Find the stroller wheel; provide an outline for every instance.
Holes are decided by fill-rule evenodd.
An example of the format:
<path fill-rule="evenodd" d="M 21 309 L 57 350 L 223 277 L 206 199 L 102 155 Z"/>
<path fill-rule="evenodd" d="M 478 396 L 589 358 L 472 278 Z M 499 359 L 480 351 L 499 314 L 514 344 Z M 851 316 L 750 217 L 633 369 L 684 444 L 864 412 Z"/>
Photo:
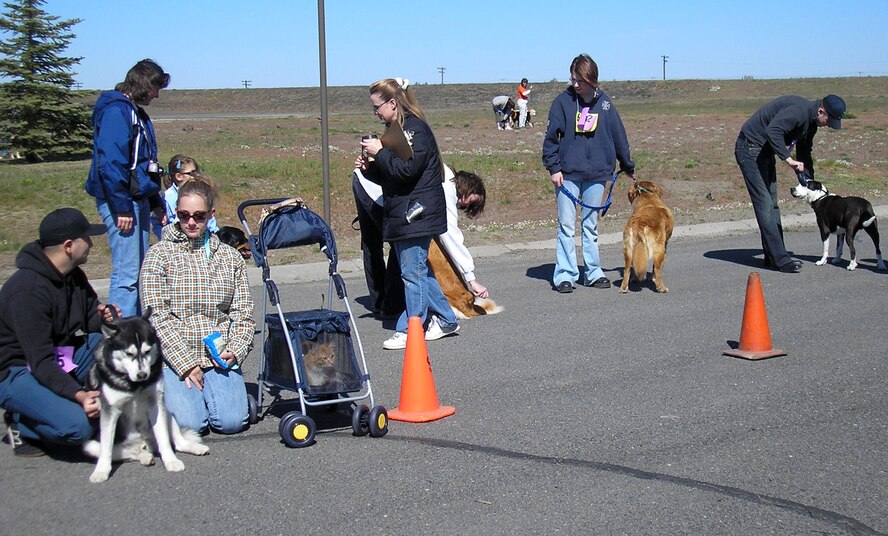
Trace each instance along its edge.
<path fill-rule="evenodd" d="M 316 426 L 313 420 L 309 417 L 298 412 L 294 411 L 287 414 L 281 422 L 279 429 L 282 439 L 287 446 L 293 448 L 299 448 L 308 446 L 313 443 L 316 431 Z"/>
<path fill-rule="evenodd" d="M 288 425 L 288 421 L 302 414 L 298 411 L 291 411 L 284 414 L 281 418 L 279 422 L 279 434 L 283 439 L 287 434 L 286 429 Z"/>
<path fill-rule="evenodd" d="M 380 405 L 375 405 L 370 411 L 368 421 L 369 433 L 371 437 L 383 437 L 388 431 L 388 418 L 386 409 Z"/>
<path fill-rule="evenodd" d="M 248 410 L 248 421 L 250 425 L 257 424 L 259 420 L 258 409 L 258 404 L 256 398 L 251 394 L 247 394 Z"/>
<path fill-rule="evenodd" d="M 353 412 L 352 419 L 352 423 L 353 431 L 355 436 L 363 436 L 369 433 L 368 416 L 370 409 L 367 405 L 360 404 L 356 406 Z"/>

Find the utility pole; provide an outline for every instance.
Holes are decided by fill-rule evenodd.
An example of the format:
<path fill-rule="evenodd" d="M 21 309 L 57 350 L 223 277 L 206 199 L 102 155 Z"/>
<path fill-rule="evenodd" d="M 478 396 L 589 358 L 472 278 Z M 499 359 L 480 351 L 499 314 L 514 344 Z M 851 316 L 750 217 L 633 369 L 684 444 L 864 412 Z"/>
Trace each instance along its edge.
<path fill-rule="evenodd" d="M 318 0 L 317 4 L 318 18 L 318 40 L 320 76 L 321 139 L 322 149 L 321 153 L 322 159 L 323 210 L 323 217 L 326 222 L 331 222 L 331 205 L 330 164 L 329 127 L 327 73 L 325 6 L 324 0 Z M 331 277 L 328 292 L 332 294 L 333 288 L 333 282 Z"/>
<path fill-rule="evenodd" d="M 441 75 L 441 83 L 443 86 L 444 82 L 444 73 L 446 70 L 446 68 L 444 67 L 439 67 L 438 70 Z"/>
<path fill-rule="evenodd" d="M 244 89 L 248 89 L 249 88 L 252 81 L 250 80 L 242 80 L 242 83 L 244 87 Z"/>
<path fill-rule="evenodd" d="M 665 82 L 666 78 L 666 67 L 667 59 L 670 56 L 664 55 L 660 57 L 662 57 L 663 65 L 663 79 Z"/>
<path fill-rule="evenodd" d="M 78 82 L 74 82 L 73 84 L 76 90 L 81 90 L 82 86 L 82 83 Z"/>

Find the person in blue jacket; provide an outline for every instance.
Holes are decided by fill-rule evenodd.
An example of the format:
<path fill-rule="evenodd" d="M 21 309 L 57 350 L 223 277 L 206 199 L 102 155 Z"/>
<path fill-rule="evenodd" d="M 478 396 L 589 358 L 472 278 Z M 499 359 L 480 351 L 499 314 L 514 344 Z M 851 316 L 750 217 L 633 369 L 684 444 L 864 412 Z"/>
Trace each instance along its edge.
<path fill-rule="evenodd" d="M 570 67 L 571 85 L 553 100 L 549 113 L 547 131 L 543 142 L 542 161 L 556 190 L 556 201 L 559 225 L 556 246 L 556 262 L 552 282 L 559 293 L 570 293 L 579 279 L 575 242 L 576 204 L 563 190 L 567 190 L 575 198 L 592 207 L 600 206 L 607 182 L 612 176 L 618 160 L 622 172 L 633 179 L 635 165 L 630 156 L 630 147 L 622 120 L 611 100 L 599 87 L 597 65 L 589 55 L 582 54 L 573 59 Z M 583 257 L 585 266 L 584 285 L 596 288 L 609 288 L 611 284 L 601 268 L 598 245 L 598 210 L 583 207 L 581 212 Z"/>
<path fill-rule="evenodd" d="M 148 106 L 170 82 L 170 76 L 154 61 L 145 58 L 130 69 L 125 78 L 114 90 L 103 92 L 97 100 L 92 116 L 94 135 L 93 159 L 86 184 L 86 191 L 95 198 L 97 210 L 107 228 L 112 257 L 112 270 L 110 278 L 109 302 L 118 306 L 125 317 L 137 314 L 139 309 L 138 284 L 139 271 L 149 244 L 151 228 L 150 213 L 153 209 L 162 225 L 167 222 L 159 192 L 163 170 L 158 161 L 158 152 L 154 128 L 143 106 Z"/>
<path fill-rule="evenodd" d="M 427 261 L 431 238 L 447 231 L 446 199 L 442 186 L 443 166 L 435 138 L 416 100 L 408 81 L 403 79 L 384 79 L 370 85 L 370 100 L 374 113 L 383 124 L 390 125 L 398 121 L 412 149 L 412 155 L 406 159 L 399 157 L 392 148 L 383 147 L 379 139 L 363 139 L 360 144 L 368 157 L 359 156 L 354 165 L 370 180 L 381 185 L 383 197 L 383 238 L 392 244 L 397 256 L 405 289 L 406 311 L 399 316 L 394 335 L 382 344 L 385 349 L 406 349 L 408 317 L 419 316 L 425 327 L 425 340 L 435 340 L 457 332 L 459 324 L 436 279 L 428 268 Z"/>

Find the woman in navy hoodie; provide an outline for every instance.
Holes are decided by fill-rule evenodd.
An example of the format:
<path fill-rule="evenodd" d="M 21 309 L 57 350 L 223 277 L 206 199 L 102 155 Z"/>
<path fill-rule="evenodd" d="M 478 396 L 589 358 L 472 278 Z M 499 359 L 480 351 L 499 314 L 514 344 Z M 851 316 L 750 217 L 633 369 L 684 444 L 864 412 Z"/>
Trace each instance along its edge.
<path fill-rule="evenodd" d="M 115 90 L 103 92 L 97 100 L 92 116 L 94 132 L 94 149 L 92 162 L 85 190 L 95 198 L 98 212 L 107 228 L 112 257 L 112 270 L 110 278 L 109 302 L 118 306 L 124 316 L 132 316 L 138 313 L 138 283 L 139 271 L 149 245 L 151 225 L 149 218 L 153 209 L 162 225 L 166 218 L 159 192 L 163 171 L 158 162 L 158 152 L 154 129 L 149 117 L 142 107 L 150 104 L 169 83 L 170 77 L 152 60 L 146 59 L 137 63 L 127 74 L 125 80 L 116 86 Z"/>
<path fill-rule="evenodd" d="M 556 192 L 559 227 L 556 248 L 556 263 L 553 276 L 553 283 L 557 292 L 570 293 L 580 277 L 574 241 L 576 218 L 576 204 L 562 189 L 589 206 L 600 206 L 607 181 L 611 179 L 618 160 L 623 173 L 633 179 L 635 165 L 630 156 L 630 147 L 622 121 L 610 98 L 600 89 L 598 81 L 598 66 L 586 53 L 575 57 L 570 67 L 571 85 L 553 100 L 548 117 L 548 126 L 543 146 L 542 161 L 549 173 Z M 598 246 L 598 210 L 582 207 L 582 243 L 585 268 L 584 285 L 596 288 L 608 288 L 612 285 L 601 269 Z"/>
<path fill-rule="evenodd" d="M 427 265 L 427 260 L 431 239 L 447 231 L 446 201 L 443 188 L 443 168 L 436 140 L 406 79 L 382 79 L 370 86 L 370 101 L 374 114 L 383 123 L 393 128 L 396 122 L 400 125 L 413 153 L 405 160 L 391 148 L 383 147 L 379 139 L 362 140 L 361 146 L 368 156 L 358 158 L 354 164 L 370 180 L 381 185 L 383 196 L 383 239 L 391 243 L 397 255 L 405 288 L 406 311 L 399 317 L 394 335 L 383 343 L 383 347 L 390 350 L 406 348 L 408 317 L 419 316 L 426 328 L 425 340 L 435 340 L 455 333 L 459 328 L 458 322 L 439 285 Z"/>

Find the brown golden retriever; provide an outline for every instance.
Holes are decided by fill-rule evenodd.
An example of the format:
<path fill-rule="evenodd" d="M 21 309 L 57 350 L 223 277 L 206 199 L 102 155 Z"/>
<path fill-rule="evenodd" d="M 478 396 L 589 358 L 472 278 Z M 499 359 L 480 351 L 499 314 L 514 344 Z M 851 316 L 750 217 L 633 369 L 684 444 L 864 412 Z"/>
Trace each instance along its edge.
<path fill-rule="evenodd" d="M 476 316 L 500 313 L 503 307 L 498 306 L 493 300 L 480 298 L 476 298 L 472 292 L 468 289 L 457 272 L 451 261 L 440 247 L 437 238 L 431 242 L 428 255 L 428 263 L 445 296 L 458 318 L 464 319 Z"/>
<path fill-rule="evenodd" d="M 623 247 L 625 266 L 620 292 L 627 292 L 630 279 L 630 269 L 634 270 L 636 278 L 641 282 L 646 280 L 649 260 L 653 260 L 653 276 L 657 292 L 669 292 L 662 279 L 662 268 L 665 261 L 668 241 L 672 235 L 674 223 L 672 211 L 662 202 L 661 197 L 663 192 L 660 186 L 650 181 L 639 181 L 630 187 L 628 197 L 632 207 L 632 212 L 625 226 L 623 236 Z"/>

